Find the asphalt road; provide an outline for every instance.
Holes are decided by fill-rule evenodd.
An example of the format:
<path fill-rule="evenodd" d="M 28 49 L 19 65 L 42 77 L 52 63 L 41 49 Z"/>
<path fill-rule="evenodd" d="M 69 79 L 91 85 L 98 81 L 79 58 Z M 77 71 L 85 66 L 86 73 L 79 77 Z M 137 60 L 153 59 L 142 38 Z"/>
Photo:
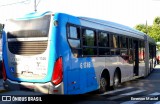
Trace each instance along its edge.
<path fill-rule="evenodd" d="M 105 93 L 101 94 L 96 94 L 98 93 L 92 92 L 87 94 L 79 95 L 72 95 L 66 96 L 68 95 L 47 95 L 39 93 L 30 92 L 24 91 L 7 91 L 3 89 L 2 82 L 2 78 L 0 81 L 0 97 L 3 96 L 11 96 L 13 99 L 13 96 L 20 97 L 27 97 L 27 98 L 31 96 L 35 97 L 39 97 L 42 99 L 38 99 L 42 101 L 34 102 L 31 103 L 36 103 L 40 102 L 49 103 L 48 101 L 52 101 L 60 103 L 60 104 L 66 102 L 64 103 L 71 104 L 160 104 L 160 65 L 157 65 L 150 75 L 144 78 L 141 78 L 123 83 L 118 89 L 109 91 Z M 26 104 L 30 103 L 32 102 L 27 102 L 17 101 L 8 102 L 4 101 L 6 102 L 0 102 L 0 103 L 4 104 L 9 103 L 22 104 L 26 103 Z"/>

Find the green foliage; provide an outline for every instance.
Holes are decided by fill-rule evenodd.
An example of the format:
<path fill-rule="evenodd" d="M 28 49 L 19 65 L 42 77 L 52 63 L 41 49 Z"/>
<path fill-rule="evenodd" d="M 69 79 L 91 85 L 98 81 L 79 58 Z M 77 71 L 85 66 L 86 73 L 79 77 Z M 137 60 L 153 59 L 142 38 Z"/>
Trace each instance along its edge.
<path fill-rule="evenodd" d="M 135 26 L 136 29 L 143 32 L 147 34 L 151 37 L 157 42 L 160 42 L 160 16 L 157 17 L 156 16 L 153 22 L 153 25 L 149 26 L 148 26 L 144 24 L 139 24 Z M 157 45 L 157 47 L 160 51 L 160 45 Z"/>
<path fill-rule="evenodd" d="M 135 26 L 136 29 L 143 32 L 147 34 L 155 40 L 156 42 L 160 41 L 160 17 L 156 17 L 153 22 L 153 25 L 149 26 L 143 24 L 139 24 Z"/>
<path fill-rule="evenodd" d="M 135 26 L 136 29 L 141 31 L 145 33 L 147 33 L 147 30 L 146 25 L 142 24 L 139 24 Z"/>
<path fill-rule="evenodd" d="M 155 18 L 153 24 L 156 25 L 160 25 L 160 16 L 159 16 Z"/>
<path fill-rule="evenodd" d="M 160 26 L 158 25 L 153 25 L 150 31 L 149 32 L 149 36 L 151 36 L 156 42 L 160 41 Z"/>

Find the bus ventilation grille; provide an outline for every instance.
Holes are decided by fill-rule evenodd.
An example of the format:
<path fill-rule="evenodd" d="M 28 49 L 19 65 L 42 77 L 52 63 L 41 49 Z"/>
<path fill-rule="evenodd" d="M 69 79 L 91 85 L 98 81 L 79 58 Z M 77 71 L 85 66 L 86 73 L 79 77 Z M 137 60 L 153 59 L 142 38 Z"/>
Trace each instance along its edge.
<path fill-rule="evenodd" d="M 41 54 L 46 50 L 47 46 L 47 41 L 15 41 L 13 42 L 8 42 L 8 47 L 10 52 L 14 54 L 21 55 L 26 55 L 24 56 L 32 55 Z"/>

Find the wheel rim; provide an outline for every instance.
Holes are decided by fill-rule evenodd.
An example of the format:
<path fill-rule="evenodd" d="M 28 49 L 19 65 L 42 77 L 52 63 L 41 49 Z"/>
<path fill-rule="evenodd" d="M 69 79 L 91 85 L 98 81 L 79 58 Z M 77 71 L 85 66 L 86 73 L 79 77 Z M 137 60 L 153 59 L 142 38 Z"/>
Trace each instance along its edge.
<path fill-rule="evenodd" d="M 100 85 L 102 90 L 105 91 L 106 89 L 106 87 L 107 83 L 105 78 L 101 78 Z"/>
<path fill-rule="evenodd" d="M 117 73 L 114 78 L 114 83 L 113 83 L 115 88 L 118 87 L 119 83 L 119 79 Z"/>

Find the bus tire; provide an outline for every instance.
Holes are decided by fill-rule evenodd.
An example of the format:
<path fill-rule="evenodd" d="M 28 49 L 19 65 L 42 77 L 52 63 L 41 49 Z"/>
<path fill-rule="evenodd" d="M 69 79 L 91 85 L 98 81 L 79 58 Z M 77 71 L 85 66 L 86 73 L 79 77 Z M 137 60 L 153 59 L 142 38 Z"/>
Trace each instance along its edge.
<path fill-rule="evenodd" d="M 115 89 L 119 87 L 118 86 L 120 85 L 120 80 L 119 73 L 116 71 L 114 75 L 113 82 L 113 87 L 111 88 Z"/>
<path fill-rule="evenodd" d="M 103 74 L 100 79 L 100 87 L 99 92 L 102 93 L 106 92 L 108 87 L 108 82 L 105 76 Z"/>
<path fill-rule="evenodd" d="M 149 74 L 150 74 L 153 68 L 152 65 L 152 63 L 150 63 L 150 67 Z"/>

